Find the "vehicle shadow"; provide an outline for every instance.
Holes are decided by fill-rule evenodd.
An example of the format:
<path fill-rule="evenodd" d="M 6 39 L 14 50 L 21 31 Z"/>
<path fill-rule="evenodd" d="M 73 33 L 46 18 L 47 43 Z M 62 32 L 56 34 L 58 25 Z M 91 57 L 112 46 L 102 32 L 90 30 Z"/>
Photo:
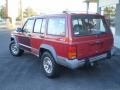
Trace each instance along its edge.
<path fill-rule="evenodd" d="M 120 64 L 120 62 L 118 62 L 118 55 L 117 57 L 115 56 L 112 57 L 114 58 L 110 59 L 103 60 L 97 63 L 97 65 L 93 66 L 84 66 L 74 70 L 72 70 L 62 66 L 60 66 L 60 77 L 57 78 L 72 78 L 87 77 L 95 77 L 93 78 L 97 77 L 96 78 L 100 76 L 101 77 L 104 75 L 108 74 L 108 73 L 112 75 L 111 73 L 114 72 L 116 66 L 116 62 L 118 64 Z M 32 55 L 28 53 L 25 53 L 21 58 L 23 59 L 18 61 L 22 61 L 26 63 L 29 67 L 26 66 L 27 69 L 28 67 L 27 73 L 29 73 L 29 76 L 32 76 L 33 74 L 34 72 L 34 74 L 39 76 L 41 77 L 45 77 L 42 70 L 41 65 L 40 59 L 35 56 Z"/>

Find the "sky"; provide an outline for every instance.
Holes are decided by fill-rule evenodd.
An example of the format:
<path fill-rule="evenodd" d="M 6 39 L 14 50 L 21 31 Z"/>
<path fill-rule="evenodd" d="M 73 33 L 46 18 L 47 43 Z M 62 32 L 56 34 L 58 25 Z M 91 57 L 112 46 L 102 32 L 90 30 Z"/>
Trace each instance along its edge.
<path fill-rule="evenodd" d="M 38 14 L 41 13 L 54 13 L 61 12 L 65 10 L 67 10 L 73 12 L 73 11 L 76 12 L 85 12 L 86 10 L 86 3 L 85 5 L 84 0 L 22 0 L 22 4 L 23 8 L 30 7 L 32 7 Z M 15 16 L 17 15 L 19 6 L 19 0 L 8 0 L 9 4 L 8 10 L 10 15 Z M 97 7 L 96 9 L 97 5 L 95 3 L 91 3 L 90 6 L 90 10 L 88 11 L 92 12 L 96 12 L 97 11 Z M 5 2 L 5 0 L 0 0 L 0 5 L 4 4 Z"/>
<path fill-rule="evenodd" d="M 23 5 L 24 6 L 33 6 L 35 9 L 36 10 L 39 12 L 45 12 L 43 11 L 52 12 L 60 12 L 65 10 L 76 11 L 86 11 L 86 4 L 82 2 L 84 2 L 84 0 L 24 0 Z M 89 11 L 96 11 L 96 4 L 95 4 L 90 8 L 91 10 Z"/>
<path fill-rule="evenodd" d="M 4 4 L 5 2 L 5 0 L 0 0 L 0 6 Z"/>

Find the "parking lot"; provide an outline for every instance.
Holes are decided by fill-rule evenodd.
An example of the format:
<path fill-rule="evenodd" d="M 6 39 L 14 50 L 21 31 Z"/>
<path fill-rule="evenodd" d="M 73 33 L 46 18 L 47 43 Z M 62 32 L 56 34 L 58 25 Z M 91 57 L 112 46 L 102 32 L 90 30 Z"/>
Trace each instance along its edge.
<path fill-rule="evenodd" d="M 5 29 L 0 29 L 0 90 L 120 90 L 120 56 L 119 54 L 112 57 L 112 59 L 108 59 L 104 61 L 99 62 L 98 66 L 86 68 L 87 67 L 83 67 L 76 70 L 70 70 L 62 67 L 61 76 L 55 79 L 49 79 L 45 77 L 40 69 L 40 63 L 38 58 L 30 54 L 26 53 L 21 57 L 13 57 L 9 52 L 10 33 L 12 31 Z"/>

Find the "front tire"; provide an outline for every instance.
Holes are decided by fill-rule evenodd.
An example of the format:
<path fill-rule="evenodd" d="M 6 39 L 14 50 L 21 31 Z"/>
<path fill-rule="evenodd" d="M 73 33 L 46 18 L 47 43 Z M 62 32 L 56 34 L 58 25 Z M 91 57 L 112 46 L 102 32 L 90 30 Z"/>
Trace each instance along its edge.
<path fill-rule="evenodd" d="M 24 50 L 20 49 L 17 44 L 18 43 L 16 43 L 13 41 L 12 41 L 9 46 L 9 49 L 12 55 L 15 56 L 21 56 L 24 52 Z"/>
<path fill-rule="evenodd" d="M 54 78 L 58 76 L 60 71 L 59 70 L 59 66 L 55 61 L 52 55 L 48 52 L 44 52 L 41 58 L 42 64 L 42 69 L 45 75 L 49 78 Z"/>

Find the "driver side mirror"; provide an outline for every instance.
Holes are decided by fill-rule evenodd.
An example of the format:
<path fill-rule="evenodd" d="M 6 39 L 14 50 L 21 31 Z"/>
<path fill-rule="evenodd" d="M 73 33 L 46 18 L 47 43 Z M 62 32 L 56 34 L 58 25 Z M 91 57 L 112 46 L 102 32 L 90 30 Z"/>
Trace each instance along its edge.
<path fill-rule="evenodd" d="M 17 28 L 17 30 L 15 31 L 19 32 L 23 32 L 22 28 Z"/>

